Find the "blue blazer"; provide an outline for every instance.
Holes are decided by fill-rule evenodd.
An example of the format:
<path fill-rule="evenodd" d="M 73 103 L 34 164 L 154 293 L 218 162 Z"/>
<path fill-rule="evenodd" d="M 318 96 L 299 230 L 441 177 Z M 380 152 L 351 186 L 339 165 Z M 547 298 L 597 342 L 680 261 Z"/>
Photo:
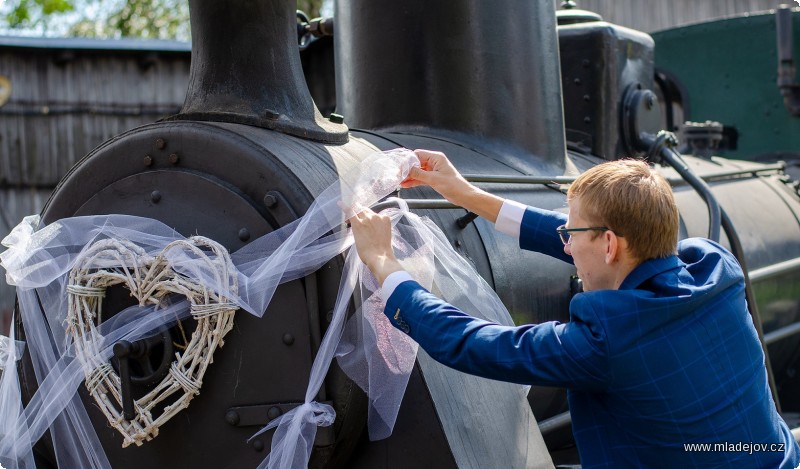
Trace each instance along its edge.
<path fill-rule="evenodd" d="M 746 305 L 742 270 L 732 254 L 709 240 L 695 238 L 679 242 L 677 256 L 646 261 L 631 272 L 618 289 L 579 293 L 570 301 L 570 323 L 549 322 L 515 327 L 501 326 L 472 317 L 432 295 L 414 281 L 402 282 L 388 298 L 385 313 L 395 326 L 405 331 L 437 361 L 467 373 L 504 381 L 535 385 L 567 387 L 573 430 L 583 468 L 699 467 L 796 468 L 800 463 L 800 449 L 776 409 L 768 384 L 763 352 Z M 564 214 L 528 207 L 522 220 L 519 246 L 570 262 L 555 229 L 567 221 Z"/>

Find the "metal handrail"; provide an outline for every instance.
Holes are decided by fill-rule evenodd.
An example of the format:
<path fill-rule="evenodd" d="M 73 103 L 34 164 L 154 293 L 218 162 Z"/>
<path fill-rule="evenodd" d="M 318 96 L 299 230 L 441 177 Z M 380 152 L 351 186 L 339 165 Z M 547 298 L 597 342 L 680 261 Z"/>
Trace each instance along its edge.
<path fill-rule="evenodd" d="M 516 175 L 484 175 L 464 174 L 462 175 L 468 182 L 479 183 L 508 184 L 531 184 L 546 185 L 551 184 L 568 185 L 575 181 L 578 176 L 538 176 Z M 711 172 L 698 177 L 704 181 L 709 182 L 717 180 L 739 176 L 749 175 L 753 177 L 769 172 L 784 171 L 786 166 L 783 162 L 765 165 L 758 168 L 739 169 Z M 688 183 L 683 178 L 677 177 L 667 177 L 666 180 L 673 185 L 679 185 Z"/>
<path fill-rule="evenodd" d="M 751 281 L 761 281 L 773 278 L 796 270 L 800 269 L 800 257 L 785 261 L 750 271 L 749 273 Z"/>
<path fill-rule="evenodd" d="M 565 428 L 571 424 L 571 415 L 569 411 L 567 411 L 541 421 L 538 425 L 540 432 L 543 436 L 557 430 Z"/>

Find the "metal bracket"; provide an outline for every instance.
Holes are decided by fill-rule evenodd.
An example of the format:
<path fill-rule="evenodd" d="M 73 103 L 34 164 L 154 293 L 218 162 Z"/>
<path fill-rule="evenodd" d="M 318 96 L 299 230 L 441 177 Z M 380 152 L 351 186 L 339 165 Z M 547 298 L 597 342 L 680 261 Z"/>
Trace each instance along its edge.
<path fill-rule="evenodd" d="M 295 408 L 303 404 L 303 402 L 291 402 L 287 403 L 278 403 L 244 406 L 231 407 L 226 412 L 224 417 L 227 423 L 235 427 L 256 426 L 263 427 L 273 420 Z M 334 435 L 333 426 L 318 428 L 315 441 L 315 446 L 328 446 L 333 444 L 335 440 Z M 323 401 L 322 403 L 333 406 L 333 401 Z"/>

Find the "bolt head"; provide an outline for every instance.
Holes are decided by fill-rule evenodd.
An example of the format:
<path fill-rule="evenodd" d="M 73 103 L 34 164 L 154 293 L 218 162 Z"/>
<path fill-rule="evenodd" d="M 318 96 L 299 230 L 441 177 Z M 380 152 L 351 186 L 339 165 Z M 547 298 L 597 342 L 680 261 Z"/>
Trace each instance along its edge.
<path fill-rule="evenodd" d="M 645 103 L 648 110 L 650 110 L 654 107 L 656 100 L 655 96 L 651 93 L 648 93 Z"/>
<path fill-rule="evenodd" d="M 263 202 L 265 206 L 270 208 L 275 206 L 278 202 L 278 199 L 274 192 L 268 192 L 264 197 Z"/>
<path fill-rule="evenodd" d="M 145 155 L 143 162 L 145 166 L 151 166 L 153 162 L 153 160 L 151 156 L 149 155 Z"/>
<path fill-rule="evenodd" d="M 288 346 L 292 345 L 295 341 L 295 339 L 293 335 L 289 333 L 285 333 L 282 338 L 283 343 Z"/>
<path fill-rule="evenodd" d="M 163 149 L 166 147 L 166 143 L 164 139 L 160 138 L 158 138 L 155 144 L 157 149 Z"/>
<path fill-rule="evenodd" d="M 238 413 L 235 411 L 228 411 L 225 415 L 225 419 L 227 423 L 234 426 L 238 425 L 240 421 L 240 417 Z"/>
<path fill-rule="evenodd" d="M 268 411 L 267 417 L 271 420 L 273 420 L 281 416 L 282 412 L 280 408 L 276 406 L 272 406 Z"/>

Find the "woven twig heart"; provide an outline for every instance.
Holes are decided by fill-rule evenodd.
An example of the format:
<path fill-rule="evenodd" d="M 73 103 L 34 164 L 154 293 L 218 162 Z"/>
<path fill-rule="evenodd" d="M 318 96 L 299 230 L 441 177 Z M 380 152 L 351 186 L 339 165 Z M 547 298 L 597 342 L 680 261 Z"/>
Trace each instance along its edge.
<path fill-rule="evenodd" d="M 66 334 L 74 340 L 76 355 L 83 365 L 87 388 L 112 426 L 123 435 L 123 448 L 133 443 L 139 445 L 156 437 L 160 426 L 189 405 L 192 398 L 199 393 L 204 375 L 213 358 L 214 351 L 223 345 L 223 337 L 231 330 L 237 306 L 228 298 L 216 292 L 228 292 L 232 295 L 238 295 L 236 271 L 225 248 L 209 239 L 198 236 L 170 243 L 155 257 L 150 256 L 140 247 L 126 240 L 106 239 L 93 243 L 79 257 L 70 273 L 68 287 L 68 308 Z M 142 305 L 159 305 L 164 297 L 170 294 L 181 294 L 189 300 L 197 326 L 184 352 L 177 353 L 167 375 L 151 392 L 134 402 L 135 417 L 127 421 L 123 416 L 120 377 L 108 362 L 98 357 L 103 337 L 96 327 L 102 320 L 102 301 L 107 287 L 123 284 Z M 201 284 L 175 271 L 168 261 L 168 252 L 182 249 L 192 264 L 213 278 L 217 288 Z M 160 415 L 152 415 L 162 408 Z"/>

